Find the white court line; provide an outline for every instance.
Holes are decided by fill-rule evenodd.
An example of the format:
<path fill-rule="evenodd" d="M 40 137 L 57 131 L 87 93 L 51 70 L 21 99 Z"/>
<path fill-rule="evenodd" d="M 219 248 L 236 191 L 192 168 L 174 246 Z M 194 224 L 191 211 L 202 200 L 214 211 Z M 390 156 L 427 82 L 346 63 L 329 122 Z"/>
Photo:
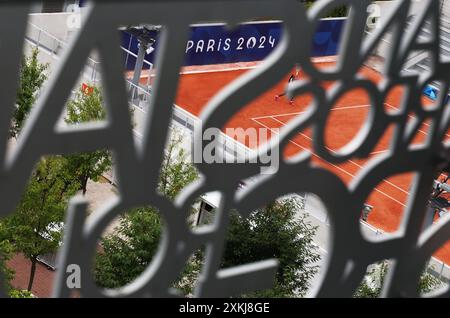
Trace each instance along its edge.
<path fill-rule="evenodd" d="M 374 190 L 385 196 L 390 199 L 404 207 L 406 207 L 407 206 L 403 203 L 390 196 L 377 188 L 374 188 Z M 310 153 L 314 156 L 322 160 L 323 160 L 321 157 L 315 154 L 302 146 L 291 140 L 288 141 L 300 148 Z M 347 171 L 333 164 L 327 162 L 327 163 L 353 178 L 355 178 L 356 177 Z M 280 134 L 271 128 L 261 123 L 257 120 L 254 120 L 255 122 L 276 134 Z"/>
<path fill-rule="evenodd" d="M 286 124 L 274 117 L 280 117 L 289 115 L 287 114 L 283 114 L 281 115 L 277 115 L 261 117 L 252 118 L 252 119 L 260 124 L 262 124 L 255 120 L 256 119 L 262 119 L 269 118 L 281 123 L 284 127 Z M 409 192 L 399 187 L 393 183 L 385 179 L 384 180 L 385 182 L 400 191 L 408 195 L 409 197 L 410 193 Z M 356 106 L 351 106 L 332 109 L 332 110 L 347 109 L 366 107 L 371 106 L 369 105 L 354 105 Z M 372 152 L 371 155 L 374 155 L 387 152 L 390 150 L 384 150 L 380 151 Z M 352 160 L 349 160 L 349 162 L 355 165 L 360 168 L 364 168 L 362 166 Z M 385 102 L 384 104 L 387 106 L 396 110 L 398 110 L 399 109 L 395 107 L 390 104 Z M 418 129 L 419 132 L 427 136 L 429 134 L 428 133 L 420 129 Z M 312 139 L 306 135 L 302 133 L 298 133 L 308 139 L 312 141 Z M 337 152 L 333 150 L 328 147 L 325 148 L 332 152 L 335 153 Z M 409 117 L 414 119 L 415 117 L 411 115 L 409 115 Z M 429 127 L 431 126 L 427 123 L 423 123 L 427 126 Z M 450 137 L 450 135 L 446 134 L 447 137 Z M 292 115 L 295 113 L 291 114 Z M 297 113 L 300 114 L 302 113 Z"/>
<path fill-rule="evenodd" d="M 302 111 L 304 112 L 286 113 L 277 115 L 273 115 L 263 116 L 251 118 L 252 119 L 262 119 L 269 118 L 282 117 L 296 115 L 302 114 L 308 112 L 306 111 Z M 339 107 L 331 109 L 331 111 L 341 110 L 350 109 L 363 108 L 371 106 L 372 105 L 356 105 L 352 106 L 347 106 Z"/>
<path fill-rule="evenodd" d="M 396 110 L 398 110 L 400 109 L 396 107 L 389 104 L 390 103 L 385 103 L 386 106 L 387 104 L 387 106 Z M 423 131 L 420 129 L 417 131 L 424 133 L 426 135 L 428 135 L 428 133 Z M 408 116 L 413 119 L 415 119 L 415 116 L 409 114 Z M 425 122 L 423 124 L 428 127 L 430 127 L 430 124 L 429 124 Z M 445 136 L 450 138 L 450 135 L 448 134 L 444 134 L 447 135 Z"/>
<path fill-rule="evenodd" d="M 409 192 L 399 187 L 393 183 L 386 179 L 383 179 L 386 183 L 392 186 L 398 190 L 408 195 L 409 195 Z M 355 165 L 361 169 L 364 167 L 360 165 L 352 160 L 349 160 L 347 161 Z M 313 141 L 313 139 L 305 134 L 304 133 L 300 133 L 298 134 L 306 138 L 311 141 Z M 330 147 L 325 146 L 326 149 L 331 152 L 335 154 L 338 153 L 334 150 L 329 148 Z M 284 126 L 286 125 L 286 124 L 279 120 L 275 118 L 272 119 L 280 123 Z"/>

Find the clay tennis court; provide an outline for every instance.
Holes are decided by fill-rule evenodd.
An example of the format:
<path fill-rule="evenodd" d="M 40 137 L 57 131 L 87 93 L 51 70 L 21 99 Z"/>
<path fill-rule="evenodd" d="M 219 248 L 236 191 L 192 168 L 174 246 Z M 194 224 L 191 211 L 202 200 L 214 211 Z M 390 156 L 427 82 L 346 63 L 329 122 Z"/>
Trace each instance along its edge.
<path fill-rule="evenodd" d="M 274 96 L 283 92 L 290 74 L 287 74 L 285 80 L 281 81 L 278 85 L 243 108 L 227 123 L 226 127 L 237 128 L 266 128 L 276 134 L 276 128 L 280 129 L 290 121 L 306 111 L 312 100 L 312 96 L 301 96 L 295 99 L 292 105 L 284 96 L 276 101 Z M 370 109 L 370 103 L 369 98 L 363 90 L 353 90 L 344 95 L 335 105 L 328 122 L 325 137 L 326 144 L 330 151 L 335 151 L 346 145 L 355 137 L 366 120 Z M 385 180 L 378 185 L 366 202 L 374 207 L 368 221 L 372 225 L 386 232 L 394 232 L 399 228 L 413 178 L 413 174 L 401 174 Z M 181 78 L 176 104 L 195 115 L 199 115 L 209 100 L 223 88 L 249 70 L 243 69 L 184 73 Z M 314 162 L 330 170 L 341 178 L 347 185 L 351 182 L 367 161 L 387 151 L 392 135 L 392 127 L 385 132 L 368 160 L 354 159 L 338 165 L 329 164 L 313 153 Z M 309 128 L 298 133 L 285 150 L 284 155 L 288 157 L 311 149 L 312 133 Z M 394 112 L 399 108 L 403 92 L 401 87 L 395 87 L 387 97 L 385 101 L 386 110 Z M 378 84 L 382 79 L 381 75 L 368 67 L 363 67 L 358 74 Z M 450 243 L 438 250 L 435 256 L 450 265 Z M 429 124 L 425 123 L 421 128 L 414 140 L 415 144 L 424 142 L 428 134 Z M 422 102 L 425 107 L 433 106 L 433 101 L 424 97 Z M 319 67 L 328 67 L 333 65 L 329 63 L 320 63 Z M 334 83 L 324 83 L 324 88 L 329 88 Z M 445 139 L 450 140 L 449 133 Z"/>

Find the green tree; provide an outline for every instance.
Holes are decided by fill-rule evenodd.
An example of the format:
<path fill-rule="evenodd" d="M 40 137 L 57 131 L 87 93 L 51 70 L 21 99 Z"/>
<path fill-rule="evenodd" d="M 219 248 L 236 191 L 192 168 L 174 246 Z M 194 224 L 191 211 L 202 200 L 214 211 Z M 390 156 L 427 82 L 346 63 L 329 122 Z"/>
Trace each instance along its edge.
<path fill-rule="evenodd" d="M 128 284 L 140 275 L 151 262 L 158 248 L 162 229 L 162 222 L 157 210 L 152 207 L 144 207 L 132 210 L 121 217 L 116 231 L 104 237 L 101 242 L 102 250 L 96 257 L 95 278 L 98 285 L 107 288 L 116 288 Z M 182 138 L 176 131 L 166 150 L 160 174 L 160 180 L 158 188 L 159 192 L 170 199 L 174 199 L 183 188 L 198 178 L 198 174 L 194 166 L 186 158 L 186 154 L 181 147 Z"/>
<path fill-rule="evenodd" d="M 89 179 L 96 181 L 101 177 L 104 172 L 111 168 L 112 162 L 110 152 L 106 150 L 99 150 L 89 153 L 79 153 L 72 155 L 66 156 L 68 163 L 68 170 L 78 178 L 83 195 L 87 193 L 87 184 Z M 88 93 L 84 92 L 80 89 L 77 93 L 76 98 L 68 102 L 67 107 L 67 115 L 65 121 L 68 124 L 77 124 L 95 121 L 100 121 L 106 119 L 106 112 L 103 106 L 103 101 L 101 92 L 99 88 L 94 87 L 92 93 Z"/>
<path fill-rule="evenodd" d="M 38 58 L 39 51 L 36 47 L 32 52 L 30 57 L 23 56 L 20 72 L 20 81 L 17 93 L 16 106 L 14 110 L 12 123 L 10 129 L 10 138 L 16 138 L 20 132 L 29 113 L 36 100 L 38 92 L 46 80 L 48 75 L 44 72 L 48 69 L 49 65 L 39 63 Z"/>
<path fill-rule="evenodd" d="M 223 268 L 276 257 L 280 260 L 280 266 L 277 274 L 275 288 L 271 290 L 245 296 L 283 297 L 302 296 L 310 286 L 310 280 L 319 270 L 315 264 L 320 258 L 313 240 L 315 229 L 306 221 L 304 216 L 295 217 L 300 203 L 295 199 L 286 199 L 272 204 L 263 209 L 258 210 L 245 220 L 234 214 L 231 219 L 223 263 Z M 154 256 L 158 247 L 162 225 L 157 211 L 149 206 L 131 211 L 122 217 L 117 230 L 102 240 L 102 250 L 96 257 L 95 278 L 100 287 L 115 288 L 128 284 L 141 274 L 150 263 Z M 160 176 L 159 191 L 171 199 L 175 198 L 179 191 L 198 177 L 195 168 L 184 160 L 185 155 L 179 146 L 181 139 L 178 134 L 169 145 L 166 152 Z M 186 294 L 190 294 L 202 265 L 203 253 L 199 250 L 190 259 L 174 286 Z"/>
<path fill-rule="evenodd" d="M 15 213 L 9 217 L 4 221 L 5 231 L 11 242 L 14 242 L 14 248 L 16 252 L 21 252 L 31 263 L 30 276 L 27 290 L 31 291 L 33 284 L 38 256 L 53 253 L 57 250 L 61 241 L 61 227 L 64 217 L 68 199 L 77 192 L 79 185 L 78 181 L 69 174 L 66 168 L 66 160 L 61 157 L 50 157 L 42 160 L 34 171 L 20 202 L 17 207 Z"/>
<path fill-rule="evenodd" d="M 355 298 L 376 298 L 380 297 L 384 283 L 385 279 L 389 266 L 390 265 L 386 262 L 381 262 L 372 268 L 368 273 L 356 291 L 354 295 Z M 435 290 L 443 285 L 443 282 L 429 273 L 425 271 L 422 275 L 419 282 L 418 287 L 418 292 L 425 294 L 429 293 Z"/>
<path fill-rule="evenodd" d="M 7 262 L 12 258 L 14 250 L 13 246 L 10 241 L 8 236 L 6 234 L 5 226 L 2 221 L 0 224 L 0 271 L 3 281 L 3 286 L 0 286 L 0 288 L 4 288 L 4 290 L 9 291 L 12 289 L 10 282 L 14 277 L 15 272 L 7 266 Z"/>
<path fill-rule="evenodd" d="M 305 295 L 310 286 L 311 280 L 318 271 L 318 266 L 314 264 L 321 259 L 317 250 L 317 246 L 312 242 L 317 228 L 311 226 L 306 220 L 306 215 L 295 216 L 300 207 L 300 202 L 295 198 L 290 198 L 277 201 L 252 213 L 249 217 L 245 219 L 233 213 L 230 220 L 229 230 L 226 240 L 226 246 L 222 264 L 226 268 L 276 257 L 280 262 L 273 289 L 254 293 L 246 296 L 255 297 L 268 297 L 272 298 L 285 297 L 299 297 Z"/>

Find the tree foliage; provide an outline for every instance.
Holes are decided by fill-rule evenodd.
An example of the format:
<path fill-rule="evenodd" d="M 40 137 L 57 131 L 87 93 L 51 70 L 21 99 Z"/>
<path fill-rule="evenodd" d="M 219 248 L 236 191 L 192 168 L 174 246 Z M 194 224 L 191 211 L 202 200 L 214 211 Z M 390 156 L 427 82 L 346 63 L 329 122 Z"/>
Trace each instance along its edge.
<path fill-rule="evenodd" d="M 163 226 L 158 211 L 152 207 L 144 207 L 132 210 L 121 217 L 116 231 L 102 239 L 102 251 L 96 256 L 95 278 L 99 286 L 107 288 L 116 288 L 128 284 L 140 275 L 151 262 L 158 248 Z M 163 161 L 158 189 L 160 193 L 170 199 L 174 199 L 183 188 L 199 177 L 195 168 L 186 158 L 186 154 L 180 146 L 182 140 L 179 134 L 175 133 L 167 148 Z"/>
<path fill-rule="evenodd" d="M 67 172 L 65 159 L 61 157 L 50 157 L 42 160 L 34 171 L 20 202 L 17 207 L 15 213 L 9 217 L 4 222 L 4 235 L 9 238 L 13 244 L 15 252 L 21 252 L 25 257 L 31 261 L 31 269 L 28 290 L 32 288 L 38 255 L 43 255 L 55 252 L 59 246 L 62 234 L 60 226 L 64 220 L 68 199 L 75 194 L 79 187 L 77 180 Z"/>
<path fill-rule="evenodd" d="M 356 291 L 354 295 L 355 298 L 377 298 L 381 296 L 382 290 L 384 284 L 385 278 L 389 268 L 389 264 L 386 262 L 381 262 L 372 268 L 368 273 Z M 438 279 L 432 275 L 426 272 L 424 272 L 421 277 L 417 289 L 419 293 L 425 294 L 429 293 L 433 291 L 442 286 L 443 282 Z"/>
<path fill-rule="evenodd" d="M 348 15 L 348 11 L 347 6 L 343 5 L 335 7 L 331 12 L 329 12 L 326 17 L 326 18 L 337 17 L 345 17 Z M 314 4 L 317 1 L 315 0 L 313 1 L 302 1 L 307 9 L 311 8 Z"/>
<path fill-rule="evenodd" d="M 257 210 L 245 219 L 236 214 L 232 215 L 226 240 L 226 247 L 222 264 L 225 268 L 272 258 L 277 258 L 280 264 L 277 273 L 274 289 L 247 295 L 253 297 L 296 297 L 303 296 L 310 287 L 311 280 L 319 269 L 315 264 L 321 258 L 313 241 L 316 229 L 307 222 L 304 215 L 300 216 L 296 215 L 299 210 L 299 202 L 294 197 L 277 201 L 263 208 Z"/>
<path fill-rule="evenodd" d="M 37 98 L 37 94 L 47 78 L 47 74 L 45 72 L 49 66 L 48 64 L 41 64 L 38 60 L 39 51 L 37 48 L 32 51 L 31 57 L 24 56 L 22 62 L 20 72 L 20 80 L 19 87 L 17 91 L 16 104 L 13 115 L 13 120 L 10 129 L 10 137 L 17 137 L 20 132 L 29 113 Z"/>
<path fill-rule="evenodd" d="M 157 250 L 162 229 L 161 219 L 155 209 L 151 208 L 139 208 L 128 212 L 126 216 L 122 217 L 117 232 L 102 239 L 102 252 L 97 255 L 96 262 L 95 278 L 100 287 L 109 288 L 115 288 L 123 286 L 132 281 L 142 273 L 151 261 Z"/>
<path fill-rule="evenodd" d="M 0 273 L 2 277 L 3 281 L 3 286 L 0 286 L 2 288 L 5 290 L 11 290 L 12 286 L 11 286 L 10 282 L 14 277 L 15 273 L 12 269 L 7 266 L 7 262 L 11 259 L 13 255 L 14 249 L 9 237 L 6 234 L 5 224 L 2 222 L 0 225 Z"/>
<path fill-rule="evenodd" d="M 112 162 L 110 152 L 106 150 L 98 150 L 90 153 L 79 153 L 72 155 L 66 156 L 68 164 L 68 171 L 78 178 L 83 195 L 87 192 L 87 184 L 89 179 L 96 181 L 106 171 L 111 168 Z M 67 109 L 66 123 L 75 125 L 95 121 L 103 121 L 106 117 L 106 111 L 103 105 L 103 101 L 101 92 L 99 88 L 95 87 L 91 93 L 87 94 L 80 89 L 77 93 L 76 98 L 68 102 Z"/>

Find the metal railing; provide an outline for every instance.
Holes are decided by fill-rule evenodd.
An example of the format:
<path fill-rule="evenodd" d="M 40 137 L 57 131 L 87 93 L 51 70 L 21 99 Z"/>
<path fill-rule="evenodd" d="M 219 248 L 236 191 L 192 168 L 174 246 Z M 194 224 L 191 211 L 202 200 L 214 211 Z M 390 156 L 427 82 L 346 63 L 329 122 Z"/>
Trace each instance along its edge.
<path fill-rule="evenodd" d="M 26 39 L 27 42 L 45 52 L 53 58 L 55 59 L 59 59 L 59 55 L 63 49 L 67 48 L 68 43 L 60 39 L 38 26 L 28 21 L 28 27 Z M 100 62 L 91 57 L 88 57 L 86 63 L 86 68 L 82 75 L 92 83 L 98 83 L 101 78 L 101 73 Z M 136 54 L 128 49 L 121 46 L 121 50 L 125 53 L 125 64 L 126 66 L 130 57 L 137 58 Z M 149 74 L 148 74 L 146 86 L 149 87 L 151 83 L 151 77 L 150 73 L 153 68 L 153 64 L 146 60 L 144 60 L 144 64 L 148 70 Z"/>
<path fill-rule="evenodd" d="M 151 81 L 152 75 L 151 77 L 151 72 L 153 68 L 153 64 L 148 61 L 144 59 L 143 64 L 144 62 L 144 69 L 146 69 L 148 70 L 148 74 L 147 79 L 145 86 L 148 87 L 151 85 Z M 122 52 L 123 50 L 126 54 L 125 58 L 124 67 L 126 70 L 126 67 L 130 58 L 130 56 L 136 59 L 136 61 L 138 57 L 137 54 L 136 54 L 130 50 L 121 46 Z"/>
<path fill-rule="evenodd" d="M 57 60 L 59 59 L 59 55 L 63 49 L 67 48 L 68 44 L 64 41 L 56 37 L 50 33 L 38 26 L 28 21 L 28 28 L 26 38 L 25 38 L 28 43 L 46 53 L 53 59 Z M 100 64 L 101 63 L 90 57 L 88 57 L 86 61 L 86 67 L 82 74 L 85 79 L 93 83 L 99 82 L 100 78 Z"/>
<path fill-rule="evenodd" d="M 129 93 L 130 102 L 135 106 L 143 110 L 147 110 L 147 106 L 151 98 L 151 88 L 149 87 L 142 87 L 144 86 L 134 84 L 131 80 L 127 79 L 126 80 L 126 84 L 127 90 Z"/>

